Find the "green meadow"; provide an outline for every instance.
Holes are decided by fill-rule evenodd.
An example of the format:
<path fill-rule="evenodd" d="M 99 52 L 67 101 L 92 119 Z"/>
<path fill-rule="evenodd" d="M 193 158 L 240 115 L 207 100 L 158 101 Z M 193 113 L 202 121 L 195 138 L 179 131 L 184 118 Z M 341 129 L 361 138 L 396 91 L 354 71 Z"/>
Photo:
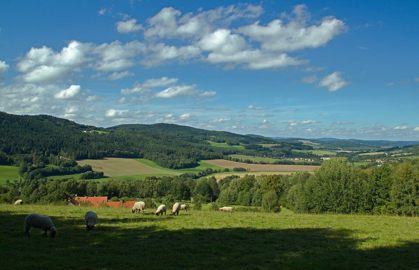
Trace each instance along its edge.
<path fill-rule="evenodd" d="M 100 221 L 97 228 L 89 232 L 85 230 L 83 223 L 83 214 L 91 208 L 47 205 L 24 205 L 18 206 L 2 204 L 0 208 L 0 259 L 3 269 L 184 269 L 419 269 L 419 217 L 411 217 L 326 214 L 322 215 L 304 214 L 297 214 L 285 209 L 279 213 L 245 212 L 226 213 L 210 210 L 194 210 L 175 216 L 168 215 L 159 217 L 153 215 L 154 209 L 146 209 L 146 214 L 132 214 L 129 209 L 96 208 Z M 30 213 L 48 214 L 53 219 L 57 228 L 57 235 L 55 239 L 41 237 L 39 230 L 33 229 L 30 238 L 23 236 L 23 221 L 25 216 Z"/>
<path fill-rule="evenodd" d="M 15 166 L 9 166 L 1 165 L 0 168 L 0 185 L 4 184 L 7 180 L 12 180 L 10 181 L 16 180 L 20 178 L 19 173 L 19 168 Z"/>

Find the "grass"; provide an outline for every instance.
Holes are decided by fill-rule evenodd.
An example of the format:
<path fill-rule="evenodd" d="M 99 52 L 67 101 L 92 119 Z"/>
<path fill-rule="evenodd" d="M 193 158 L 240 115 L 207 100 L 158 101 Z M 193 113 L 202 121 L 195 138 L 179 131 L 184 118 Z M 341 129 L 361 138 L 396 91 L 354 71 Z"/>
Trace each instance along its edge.
<path fill-rule="evenodd" d="M 36 269 L 122 269 L 126 270 L 135 269 L 419 269 L 418 251 L 419 247 L 419 218 L 384 216 L 342 215 L 320 215 L 296 214 L 285 210 L 278 214 L 254 212 L 244 212 L 224 213 L 213 211 L 191 211 L 187 213 L 181 212 L 179 216 L 169 216 L 157 217 L 151 214 L 152 209 L 146 209 L 147 214 L 131 214 L 128 209 L 96 208 L 101 223 L 97 228 L 89 232 L 84 229 L 82 216 L 90 208 L 84 207 L 30 205 L 15 206 L 2 204 L 0 208 L 0 260 L 4 269 Z M 50 215 L 54 221 L 58 231 L 56 239 L 40 237 L 40 231 L 32 230 L 30 239 L 23 236 L 23 219 L 29 213 L 38 213 Z"/>
<path fill-rule="evenodd" d="M 19 168 L 14 166 L 9 166 L 1 165 L 0 168 L 0 185 L 4 184 L 7 180 L 11 180 L 11 181 L 15 180 L 20 179 L 19 170 Z"/>
<path fill-rule="evenodd" d="M 212 142 L 214 141 L 208 141 L 209 144 L 214 147 L 224 148 L 228 149 L 241 150 L 245 149 L 243 145 L 230 145 L 226 143 Z"/>

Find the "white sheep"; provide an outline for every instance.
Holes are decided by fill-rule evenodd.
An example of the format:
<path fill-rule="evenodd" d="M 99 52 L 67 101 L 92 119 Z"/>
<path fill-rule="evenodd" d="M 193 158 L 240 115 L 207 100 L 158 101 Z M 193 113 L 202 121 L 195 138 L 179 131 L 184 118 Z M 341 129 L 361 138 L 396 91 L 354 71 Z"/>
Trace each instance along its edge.
<path fill-rule="evenodd" d="M 85 215 L 85 221 L 86 229 L 90 231 L 90 230 L 94 228 L 98 221 L 98 219 L 97 214 L 93 211 L 88 211 Z"/>
<path fill-rule="evenodd" d="M 136 202 L 133 206 L 132 209 L 132 213 L 144 212 L 145 208 L 145 202 L 141 201 L 138 201 L 140 202 Z"/>
<path fill-rule="evenodd" d="M 162 205 L 160 205 L 157 209 L 155 213 L 158 217 L 158 215 L 163 215 L 163 212 L 166 216 L 166 207 L 163 203 Z"/>
<path fill-rule="evenodd" d="M 172 207 L 172 215 L 177 215 L 179 214 L 180 206 L 180 205 L 177 201 Z"/>
<path fill-rule="evenodd" d="M 43 237 L 47 237 L 47 232 L 50 231 L 50 234 L 52 238 L 54 238 L 56 234 L 56 228 L 53 222 L 49 216 L 42 215 L 36 214 L 30 214 L 25 218 L 24 225 L 24 231 L 25 235 L 29 237 L 30 236 L 29 232 L 32 227 L 37 228 L 38 228 L 44 231 Z"/>
<path fill-rule="evenodd" d="M 21 199 L 19 199 L 15 201 L 14 204 L 15 205 L 19 205 L 23 204 L 23 200 Z"/>
<path fill-rule="evenodd" d="M 223 207 L 219 208 L 219 211 L 228 212 L 233 212 L 233 207 Z"/>
<path fill-rule="evenodd" d="M 180 209 L 181 210 L 185 210 L 187 213 L 188 207 L 188 205 L 186 204 L 181 204 Z"/>

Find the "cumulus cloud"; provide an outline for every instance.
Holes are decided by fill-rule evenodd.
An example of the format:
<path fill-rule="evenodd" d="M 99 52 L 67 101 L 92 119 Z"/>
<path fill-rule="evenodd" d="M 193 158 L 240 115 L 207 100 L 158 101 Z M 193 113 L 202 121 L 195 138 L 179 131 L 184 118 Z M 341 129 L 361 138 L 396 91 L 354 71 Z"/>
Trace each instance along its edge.
<path fill-rule="evenodd" d="M 70 99 L 75 97 L 79 94 L 81 89 L 80 85 L 72 85 L 66 89 L 60 91 L 53 96 L 57 99 Z"/>
<path fill-rule="evenodd" d="M 404 125 L 400 125 L 402 126 L 397 126 L 393 128 L 396 130 L 404 130 L 408 129 L 408 126 Z"/>
<path fill-rule="evenodd" d="M 297 5 L 294 9 L 289 21 L 285 22 L 280 19 L 276 19 L 264 26 L 257 22 L 253 24 L 239 28 L 239 32 L 244 34 L 252 39 L 261 43 L 262 48 L 272 51 L 289 52 L 309 48 L 314 48 L 322 46 L 326 44 L 345 29 L 345 25 L 344 22 L 333 17 L 326 17 L 317 25 L 307 25 L 310 15 L 304 5 Z"/>
<path fill-rule="evenodd" d="M 343 79 L 340 72 L 333 72 L 325 77 L 319 82 L 319 86 L 325 87 L 331 92 L 336 91 L 348 85 L 348 82 Z"/>
<path fill-rule="evenodd" d="M 137 20 L 135 19 L 129 19 L 121 21 L 120 21 L 116 23 L 117 31 L 120 33 L 125 33 L 123 34 L 137 32 L 141 30 L 142 30 L 142 26 L 139 24 L 137 24 Z"/>
<path fill-rule="evenodd" d="M 44 82 L 49 82 L 61 78 L 79 68 L 87 60 L 86 55 L 90 45 L 81 43 L 76 41 L 72 41 L 59 52 L 55 52 L 50 48 L 44 46 L 40 48 L 31 48 L 27 54 L 18 62 L 17 69 L 25 74 L 22 77 L 25 82 L 33 83 Z"/>
<path fill-rule="evenodd" d="M 105 114 L 106 117 L 111 118 L 119 118 L 124 117 L 128 114 L 128 110 L 111 109 L 108 109 Z"/>
<path fill-rule="evenodd" d="M 92 54 L 97 57 L 96 61 L 93 65 L 96 70 L 107 72 L 108 71 L 118 71 L 126 69 L 131 67 L 134 65 L 135 57 L 146 51 L 145 45 L 142 43 L 137 41 L 133 41 L 125 43 L 119 41 L 115 41 L 110 43 L 106 43 L 93 47 Z"/>
<path fill-rule="evenodd" d="M 0 60 L 0 74 L 6 72 L 8 70 L 9 66 L 5 61 Z"/>
<path fill-rule="evenodd" d="M 134 73 L 127 71 L 124 71 L 120 72 L 114 72 L 108 75 L 107 78 L 109 80 L 113 80 L 111 81 L 118 80 L 119 80 L 126 77 L 133 76 L 134 74 Z"/>
<path fill-rule="evenodd" d="M 204 91 L 198 95 L 202 96 L 200 97 L 212 97 L 216 95 L 216 91 Z"/>
<path fill-rule="evenodd" d="M 415 131 L 419 132 L 419 126 L 417 127 L 415 127 L 414 130 Z"/>

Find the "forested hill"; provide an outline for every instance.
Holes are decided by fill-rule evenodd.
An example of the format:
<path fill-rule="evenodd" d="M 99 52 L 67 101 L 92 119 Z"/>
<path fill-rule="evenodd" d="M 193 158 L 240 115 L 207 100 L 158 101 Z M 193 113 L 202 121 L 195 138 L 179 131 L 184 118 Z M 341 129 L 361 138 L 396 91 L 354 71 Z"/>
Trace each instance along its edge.
<path fill-rule="evenodd" d="M 67 120 L 45 115 L 29 116 L 14 115 L 0 112 L 1 135 L 0 140 L 0 151 L 7 156 L 16 156 L 28 154 L 35 154 L 46 157 L 51 155 L 67 157 L 72 159 L 95 158 L 101 158 L 106 156 L 125 157 L 142 157 L 153 160 L 164 167 L 177 168 L 196 166 L 199 160 L 204 159 L 220 158 L 235 151 L 230 148 L 216 147 L 210 145 L 209 141 L 226 143 L 231 145 L 240 144 L 275 143 L 273 139 L 256 136 L 249 136 L 217 131 L 210 131 L 177 125 L 167 124 L 141 125 L 124 125 L 108 128 L 102 128 L 83 125 Z"/>

